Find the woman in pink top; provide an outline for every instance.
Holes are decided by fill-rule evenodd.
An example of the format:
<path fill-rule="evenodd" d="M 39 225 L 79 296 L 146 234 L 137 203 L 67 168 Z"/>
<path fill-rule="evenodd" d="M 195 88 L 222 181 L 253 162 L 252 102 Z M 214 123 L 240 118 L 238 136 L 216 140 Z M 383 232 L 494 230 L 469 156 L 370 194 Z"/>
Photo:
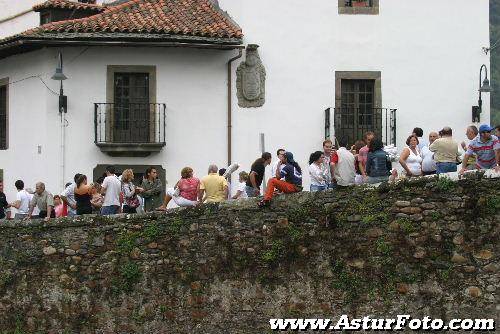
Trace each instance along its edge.
<path fill-rule="evenodd" d="M 184 167 L 181 172 L 181 178 L 176 184 L 174 188 L 169 188 L 165 197 L 163 205 L 156 210 L 165 211 L 171 199 L 173 199 L 176 204 L 181 207 L 186 207 L 195 206 L 198 204 L 197 197 L 199 189 L 200 184 L 200 180 L 194 177 L 193 176 L 193 169 L 189 167 Z"/>

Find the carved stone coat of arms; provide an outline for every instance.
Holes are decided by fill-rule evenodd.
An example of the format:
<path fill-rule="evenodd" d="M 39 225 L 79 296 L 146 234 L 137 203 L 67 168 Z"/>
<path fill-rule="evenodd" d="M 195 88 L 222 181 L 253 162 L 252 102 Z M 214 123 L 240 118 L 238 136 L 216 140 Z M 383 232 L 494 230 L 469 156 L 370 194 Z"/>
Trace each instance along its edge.
<path fill-rule="evenodd" d="M 238 105 L 243 108 L 262 107 L 265 102 L 265 86 L 266 72 L 259 55 L 257 49 L 260 46 L 253 44 L 247 45 L 245 61 L 240 64 L 237 69 L 237 82 L 236 80 L 237 89 Z"/>

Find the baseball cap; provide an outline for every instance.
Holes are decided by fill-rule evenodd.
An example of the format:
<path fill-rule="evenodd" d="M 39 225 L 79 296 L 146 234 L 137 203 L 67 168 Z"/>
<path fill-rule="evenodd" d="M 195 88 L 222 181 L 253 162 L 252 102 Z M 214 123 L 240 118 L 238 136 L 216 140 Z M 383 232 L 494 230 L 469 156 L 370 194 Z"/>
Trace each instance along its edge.
<path fill-rule="evenodd" d="M 479 131 L 480 133 L 485 132 L 490 132 L 494 129 L 493 128 L 486 124 L 484 124 L 479 127 Z"/>

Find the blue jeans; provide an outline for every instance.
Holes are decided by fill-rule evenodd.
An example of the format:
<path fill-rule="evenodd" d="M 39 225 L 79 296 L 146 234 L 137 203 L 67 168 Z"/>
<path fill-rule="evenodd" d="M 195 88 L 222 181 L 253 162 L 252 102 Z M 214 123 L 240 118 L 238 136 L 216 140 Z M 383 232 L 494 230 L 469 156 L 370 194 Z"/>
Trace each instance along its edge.
<path fill-rule="evenodd" d="M 436 169 L 437 167 L 436 173 L 439 174 L 451 172 L 455 172 L 457 171 L 457 167 L 456 163 L 452 162 L 437 162 L 436 165 Z"/>
<path fill-rule="evenodd" d="M 312 192 L 323 191 L 327 189 L 327 185 L 315 185 L 311 184 L 310 187 L 310 192 Z"/>
<path fill-rule="evenodd" d="M 119 210 L 119 206 L 114 205 L 112 206 L 103 206 L 101 209 L 101 215 L 109 215 L 118 214 Z"/>
<path fill-rule="evenodd" d="M 245 188 L 246 193 L 249 198 L 254 197 L 256 197 L 260 195 L 260 191 L 257 193 L 256 194 L 255 188 L 247 186 Z"/>

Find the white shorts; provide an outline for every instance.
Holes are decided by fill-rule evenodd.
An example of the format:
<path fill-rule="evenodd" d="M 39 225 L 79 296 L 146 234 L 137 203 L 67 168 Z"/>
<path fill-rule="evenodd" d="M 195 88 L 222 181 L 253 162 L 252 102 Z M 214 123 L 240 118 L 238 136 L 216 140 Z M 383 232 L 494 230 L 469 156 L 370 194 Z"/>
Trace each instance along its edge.
<path fill-rule="evenodd" d="M 173 188 L 168 188 L 166 192 L 168 196 L 172 197 L 172 198 L 176 204 L 180 207 L 186 207 L 195 206 L 199 203 L 196 201 L 192 201 L 182 197 L 175 194 L 175 189 Z"/>

